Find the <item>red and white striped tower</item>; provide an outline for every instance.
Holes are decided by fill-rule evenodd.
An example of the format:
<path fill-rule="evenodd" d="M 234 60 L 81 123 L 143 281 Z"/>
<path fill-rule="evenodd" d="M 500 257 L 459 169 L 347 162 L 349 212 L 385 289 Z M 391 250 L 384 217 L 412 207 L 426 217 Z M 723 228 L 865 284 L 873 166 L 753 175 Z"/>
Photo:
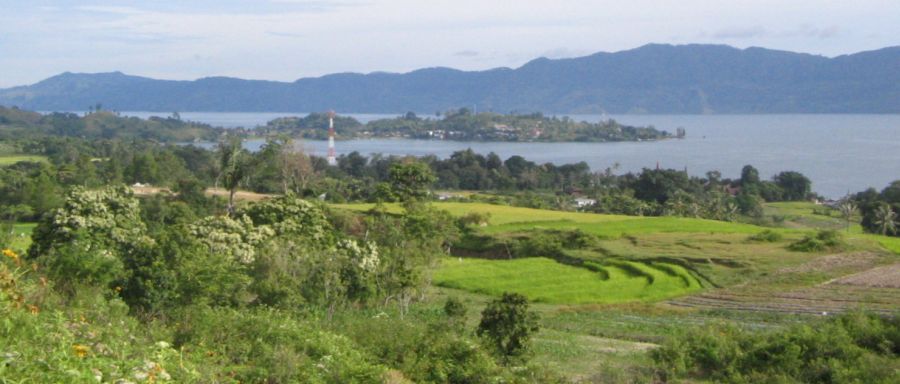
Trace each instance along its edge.
<path fill-rule="evenodd" d="M 335 144 L 334 137 L 335 139 L 334 122 L 335 111 L 329 111 L 328 114 L 329 118 L 328 147 L 328 153 L 327 158 L 328 164 L 333 166 L 337 164 L 336 155 Z"/>

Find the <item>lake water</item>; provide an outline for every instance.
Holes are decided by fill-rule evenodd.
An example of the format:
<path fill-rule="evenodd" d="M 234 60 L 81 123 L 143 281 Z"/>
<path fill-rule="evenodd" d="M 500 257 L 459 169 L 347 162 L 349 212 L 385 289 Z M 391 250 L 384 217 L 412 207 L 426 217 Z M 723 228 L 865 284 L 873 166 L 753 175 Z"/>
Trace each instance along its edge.
<path fill-rule="evenodd" d="M 455 151 L 471 148 L 478 153 L 496 152 L 503 160 L 513 155 L 520 155 L 533 162 L 562 164 L 585 161 L 596 171 L 620 163 L 619 173 L 655 167 L 657 163 L 662 167 L 688 170 L 689 174 L 701 176 L 710 170 L 718 170 L 726 177 L 739 177 L 741 168 L 746 164 L 752 164 L 767 178 L 783 170 L 799 171 L 813 180 L 813 190 L 825 196 L 835 198 L 870 187 L 882 189 L 891 181 L 900 179 L 900 115 L 624 115 L 620 116 L 572 115 L 572 119 L 594 121 L 611 117 L 626 125 L 650 125 L 672 132 L 679 126 L 688 130 L 686 139 L 651 142 L 593 143 L 496 143 L 383 139 L 337 141 L 336 148 L 339 154 L 355 151 L 365 154 L 377 153 L 401 155 L 435 155 L 445 158 Z M 276 117 L 291 115 L 302 116 L 306 114 L 264 113 L 181 113 L 182 118 L 228 127 L 260 125 Z M 327 151 L 327 142 L 307 141 L 302 144 L 310 154 L 324 155 Z M 363 122 L 392 115 L 368 115 L 350 114 Z M 248 149 L 258 148 L 263 142 L 247 142 Z M 123 114 L 147 117 L 150 113 L 123 112 Z"/>

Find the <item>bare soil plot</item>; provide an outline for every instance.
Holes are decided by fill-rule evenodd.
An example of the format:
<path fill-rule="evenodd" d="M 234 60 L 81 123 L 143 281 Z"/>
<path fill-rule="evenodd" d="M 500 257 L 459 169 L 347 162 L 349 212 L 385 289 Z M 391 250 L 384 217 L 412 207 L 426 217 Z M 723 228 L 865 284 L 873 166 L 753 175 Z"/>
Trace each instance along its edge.
<path fill-rule="evenodd" d="M 888 314 L 896 312 L 900 307 L 900 289 L 863 287 L 847 285 L 828 284 L 798 289 L 779 293 L 775 292 L 743 293 L 736 290 L 721 290 L 670 300 L 668 304 L 681 307 L 738 310 L 761 312 L 824 314 L 837 313 L 857 309 L 861 309 Z"/>
<path fill-rule="evenodd" d="M 235 199 L 239 201 L 258 201 L 270 198 L 276 196 L 274 195 L 257 193 L 245 191 L 236 191 L 235 195 Z M 224 197 L 227 198 L 229 194 L 229 190 L 221 189 L 209 188 L 205 191 L 207 195 Z"/>
<path fill-rule="evenodd" d="M 167 188 L 148 186 L 132 186 L 131 188 L 134 194 L 138 196 L 147 196 L 154 195 L 162 193 L 173 193 Z"/>
<path fill-rule="evenodd" d="M 167 188 L 150 186 L 132 186 L 131 188 L 136 196 L 148 196 L 163 193 L 172 193 L 172 191 Z M 274 195 L 257 193 L 246 191 L 237 191 L 235 194 L 235 199 L 239 201 L 259 201 L 276 196 Z M 218 196 L 227 198 L 229 194 L 229 191 L 224 189 L 208 188 L 205 193 L 209 196 Z"/>
<path fill-rule="evenodd" d="M 850 253 L 844 253 L 822 256 L 797 266 L 783 268 L 778 270 L 779 273 L 795 273 L 824 272 L 846 268 L 861 268 L 872 265 L 878 259 L 878 255 L 868 252 L 852 252 Z"/>
<path fill-rule="evenodd" d="M 865 271 L 837 279 L 830 283 L 833 284 L 857 286 L 877 288 L 891 288 L 900 289 L 900 263 L 873 268 Z"/>

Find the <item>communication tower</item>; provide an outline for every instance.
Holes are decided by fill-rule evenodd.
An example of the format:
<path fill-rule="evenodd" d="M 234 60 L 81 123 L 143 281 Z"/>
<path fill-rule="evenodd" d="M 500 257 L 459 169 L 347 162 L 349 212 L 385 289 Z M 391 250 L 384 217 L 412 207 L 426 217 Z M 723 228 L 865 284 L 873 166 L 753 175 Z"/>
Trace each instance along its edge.
<path fill-rule="evenodd" d="M 328 111 L 329 122 L 328 143 L 328 151 L 327 160 L 328 164 L 333 166 L 337 165 L 335 145 L 335 138 L 334 121 L 335 111 Z"/>

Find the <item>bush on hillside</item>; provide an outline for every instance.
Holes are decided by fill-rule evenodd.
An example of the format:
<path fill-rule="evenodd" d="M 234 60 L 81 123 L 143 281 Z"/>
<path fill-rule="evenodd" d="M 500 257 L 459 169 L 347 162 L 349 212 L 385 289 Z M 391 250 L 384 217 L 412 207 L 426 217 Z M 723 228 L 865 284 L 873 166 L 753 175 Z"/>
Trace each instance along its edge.
<path fill-rule="evenodd" d="M 843 246 L 843 241 L 841 237 L 841 234 L 834 230 L 820 230 L 814 235 L 807 235 L 802 239 L 789 245 L 788 249 L 793 251 L 802 252 L 818 252 L 828 250 L 835 250 Z"/>
<path fill-rule="evenodd" d="M 778 242 L 782 240 L 783 236 L 779 233 L 769 229 L 766 229 L 756 234 L 749 236 L 748 239 L 749 241 L 760 242 Z"/>
<path fill-rule="evenodd" d="M 509 363 L 529 352 L 531 336 L 539 330 L 538 315 L 530 311 L 527 298 L 522 295 L 514 293 L 504 293 L 501 297 L 490 302 L 482 312 L 481 319 L 476 332 L 478 336 L 483 338 L 486 342 L 501 358 L 505 363 Z"/>

